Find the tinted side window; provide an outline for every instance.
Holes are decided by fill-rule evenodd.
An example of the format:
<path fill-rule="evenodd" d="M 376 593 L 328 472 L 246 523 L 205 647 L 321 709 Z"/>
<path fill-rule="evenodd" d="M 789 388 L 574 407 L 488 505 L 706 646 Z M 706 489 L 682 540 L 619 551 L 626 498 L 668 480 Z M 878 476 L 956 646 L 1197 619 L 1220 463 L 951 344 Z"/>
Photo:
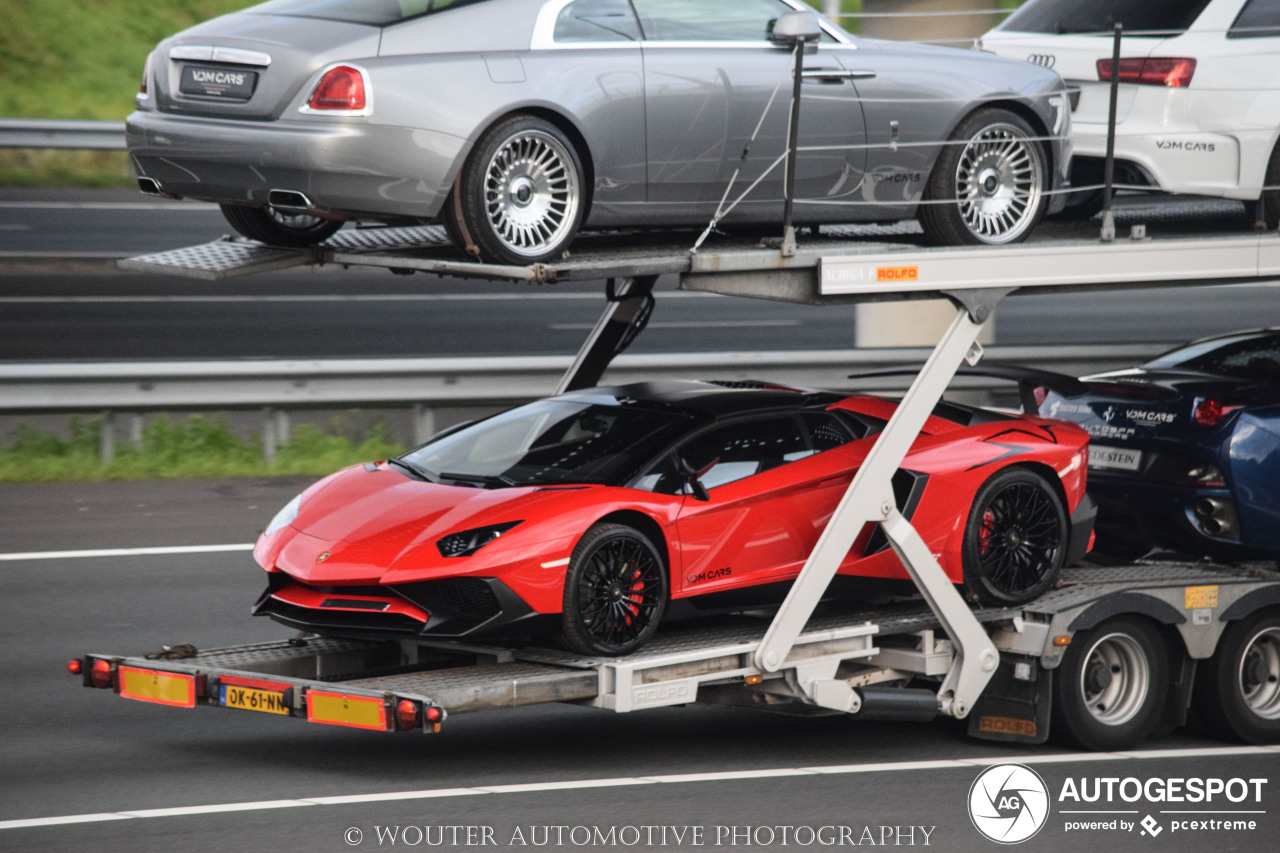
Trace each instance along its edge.
<path fill-rule="evenodd" d="M 563 8 L 557 17 L 553 39 L 561 43 L 616 41 L 639 41 L 641 37 L 639 26 L 628 0 L 576 0 Z"/>
<path fill-rule="evenodd" d="M 763 472 L 811 454 L 813 449 L 797 417 L 786 416 L 740 422 L 713 429 L 693 439 L 677 451 L 700 473 L 703 486 L 709 489 Z"/>
<path fill-rule="evenodd" d="M 1000 29 L 1012 31 L 1055 34 L 1082 33 L 1110 33 L 1116 23 L 1122 24 L 1127 34 L 1154 32 L 1164 34 L 1185 32 L 1208 4 L 1209 0 L 1164 0 L 1160 3 L 1149 0 L 1031 0 L 1006 20 Z"/>
<path fill-rule="evenodd" d="M 1249 0 L 1228 32 L 1228 38 L 1239 38 L 1280 36 L 1280 0 Z"/>
<path fill-rule="evenodd" d="M 658 41 L 767 41 L 771 22 L 792 8 L 778 0 L 635 0 L 634 4 L 640 19 L 646 39 Z"/>

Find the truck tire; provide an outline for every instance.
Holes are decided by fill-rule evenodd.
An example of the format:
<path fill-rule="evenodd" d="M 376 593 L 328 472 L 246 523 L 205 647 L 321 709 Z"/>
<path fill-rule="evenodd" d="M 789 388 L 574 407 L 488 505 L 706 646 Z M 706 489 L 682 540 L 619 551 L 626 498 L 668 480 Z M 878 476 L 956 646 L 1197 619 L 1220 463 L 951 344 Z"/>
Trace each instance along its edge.
<path fill-rule="evenodd" d="M 1054 584 L 1066 558 L 1069 533 L 1068 514 L 1055 488 L 1042 476 L 1024 467 L 1009 467 L 991 476 L 978 490 L 968 516 L 962 550 L 962 558 L 965 586 L 981 603 L 998 606 L 1026 603 L 1040 596 Z"/>
<path fill-rule="evenodd" d="M 1231 624 L 1224 632 L 1213 657 L 1199 664 L 1193 694 L 1193 707 L 1197 720 L 1214 735 L 1226 739 L 1236 739 L 1255 744 L 1280 743 L 1280 611 L 1267 609 Z"/>
<path fill-rule="evenodd" d="M 1168 693 L 1169 673 L 1168 650 L 1154 626 L 1146 620 L 1121 615 L 1106 621 L 1092 629 L 1079 632 L 1073 637 L 1062 664 L 1055 672 L 1051 730 L 1055 735 L 1073 745 L 1091 750 L 1108 751 L 1133 748 L 1152 733 L 1159 722 Z"/>
<path fill-rule="evenodd" d="M 591 527 L 574 548 L 566 576 L 563 603 L 561 640 L 569 649 L 588 655 L 624 655 L 640 647 L 653 636 L 665 612 L 669 588 L 666 563 L 657 547 L 640 531 L 623 524 L 601 523 Z"/>

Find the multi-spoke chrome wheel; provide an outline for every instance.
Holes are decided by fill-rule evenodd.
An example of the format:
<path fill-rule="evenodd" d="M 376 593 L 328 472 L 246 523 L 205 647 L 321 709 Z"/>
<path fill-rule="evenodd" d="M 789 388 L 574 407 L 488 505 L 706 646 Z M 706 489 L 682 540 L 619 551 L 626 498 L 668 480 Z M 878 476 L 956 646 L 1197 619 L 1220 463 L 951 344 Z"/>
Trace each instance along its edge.
<path fill-rule="evenodd" d="M 1212 657 L 1198 664 L 1192 706 L 1199 721 L 1217 735 L 1255 743 L 1280 743 L 1280 610 L 1275 607 L 1258 611 L 1234 622 L 1225 630 Z"/>
<path fill-rule="evenodd" d="M 1052 729 L 1074 744 L 1096 750 L 1131 748 L 1148 736 L 1160 723 L 1169 689 L 1169 651 L 1152 623 L 1144 619 L 1125 616 L 1114 618 L 1074 635 L 1061 665 L 1055 673 Z"/>
<path fill-rule="evenodd" d="M 983 603 L 998 604 L 1022 603 L 1037 597 L 1052 585 L 1067 553 L 1068 521 L 1066 512 L 1056 490 L 1038 474 L 1023 468 L 1010 468 L 995 474 L 979 491 L 970 512 L 963 554 L 965 582 L 970 589 Z"/>
<path fill-rule="evenodd" d="M 1034 224 L 1043 187 L 1043 171 L 1038 146 L 1019 129 L 1007 124 L 987 125 L 963 147 L 956 169 L 955 181 L 960 214 L 968 228 L 981 242 L 995 244 L 1015 241 Z"/>
<path fill-rule="evenodd" d="M 553 136 L 543 131 L 525 130 L 516 133 L 506 140 L 490 161 L 485 176 L 484 192 L 486 216 L 495 234 L 510 251 L 523 255 L 536 256 L 559 244 L 574 222 L 580 194 L 577 176 L 568 149 Z"/>
<path fill-rule="evenodd" d="M 935 162 L 917 217 L 930 241 L 940 244 L 1000 244 L 1022 241 L 1040 220 L 1047 204 L 1048 171 L 1044 149 L 1032 127 L 1020 116 L 1001 108 L 984 108 L 970 115 L 959 125 Z"/>
<path fill-rule="evenodd" d="M 580 227 L 583 211 L 583 171 L 575 148 L 558 127 L 533 116 L 516 116 L 495 126 L 482 136 L 463 170 L 456 192 L 460 194 L 461 221 L 453 228 L 468 237 L 484 261 L 524 264 L 556 258 L 566 249 Z"/>
<path fill-rule="evenodd" d="M 615 524 L 601 524 L 590 529 L 575 548 L 567 574 L 564 600 L 563 637 L 571 648 L 589 654 L 624 654 L 637 648 L 652 636 L 665 609 L 667 597 L 667 575 L 664 560 L 649 539 L 633 528 Z"/>

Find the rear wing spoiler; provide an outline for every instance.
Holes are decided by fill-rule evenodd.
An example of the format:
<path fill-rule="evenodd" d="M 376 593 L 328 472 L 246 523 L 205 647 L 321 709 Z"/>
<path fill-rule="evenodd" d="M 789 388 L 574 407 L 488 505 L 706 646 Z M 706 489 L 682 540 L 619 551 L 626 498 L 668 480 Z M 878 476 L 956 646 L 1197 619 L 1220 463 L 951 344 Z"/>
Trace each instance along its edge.
<path fill-rule="evenodd" d="M 963 366 L 957 371 L 957 375 L 982 376 L 1017 382 L 1020 402 L 1025 413 L 1038 413 L 1039 407 L 1033 391 L 1038 387 L 1045 387 L 1066 398 L 1075 398 L 1085 395 L 1089 390 L 1087 385 L 1074 377 L 1046 370 L 1013 365 L 992 364 L 972 367 Z M 870 378 L 879 376 L 912 375 L 919 373 L 922 366 L 904 366 L 884 368 L 848 375 L 850 379 Z"/>

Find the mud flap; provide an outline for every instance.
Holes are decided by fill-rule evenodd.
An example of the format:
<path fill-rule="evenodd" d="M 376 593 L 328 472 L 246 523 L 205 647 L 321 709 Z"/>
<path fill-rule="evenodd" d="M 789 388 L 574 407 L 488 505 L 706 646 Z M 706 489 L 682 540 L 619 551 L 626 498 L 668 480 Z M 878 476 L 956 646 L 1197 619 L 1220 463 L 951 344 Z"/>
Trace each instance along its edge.
<path fill-rule="evenodd" d="M 1002 654 L 999 666 L 968 718 L 969 722 L 968 733 L 971 737 L 993 741 L 1041 744 L 1048 741 L 1053 673 L 1042 668 L 1035 658 L 1006 653 Z"/>

